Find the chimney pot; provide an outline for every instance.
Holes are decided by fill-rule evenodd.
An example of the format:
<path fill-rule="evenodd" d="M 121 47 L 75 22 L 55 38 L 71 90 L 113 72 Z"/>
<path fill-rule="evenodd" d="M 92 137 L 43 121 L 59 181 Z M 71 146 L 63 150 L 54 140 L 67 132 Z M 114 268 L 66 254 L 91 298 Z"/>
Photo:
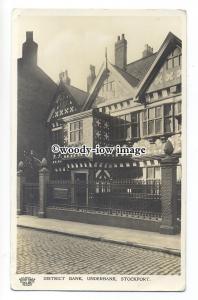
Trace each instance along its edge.
<path fill-rule="evenodd" d="M 22 59 L 24 64 L 30 66 L 36 66 L 37 64 L 37 55 L 38 45 L 33 40 L 33 32 L 31 31 L 27 31 L 26 34 L 26 40 L 23 44 L 22 49 Z"/>
<path fill-rule="evenodd" d="M 115 44 L 115 65 L 124 70 L 126 69 L 127 61 L 127 39 L 126 41 L 125 37 L 123 33 L 120 40 L 120 36 L 118 36 L 118 39 Z"/>
<path fill-rule="evenodd" d="M 90 64 L 90 69 L 91 73 L 95 73 L 95 66 L 91 65 Z"/>
<path fill-rule="evenodd" d="M 91 65 L 90 66 L 90 73 L 88 77 L 87 78 L 87 91 L 89 92 L 90 89 L 96 77 L 95 70 L 95 66 Z"/>
<path fill-rule="evenodd" d="M 144 51 L 142 53 L 142 57 L 144 58 L 149 56 L 153 54 L 153 48 L 147 44 L 146 43 Z"/>
<path fill-rule="evenodd" d="M 31 31 L 27 31 L 26 34 L 26 41 L 33 41 L 33 32 Z"/>
<path fill-rule="evenodd" d="M 72 84 L 71 83 L 71 80 L 68 75 L 68 71 L 66 69 L 65 71 L 60 73 L 59 76 L 60 82 L 64 83 L 68 85 Z"/>

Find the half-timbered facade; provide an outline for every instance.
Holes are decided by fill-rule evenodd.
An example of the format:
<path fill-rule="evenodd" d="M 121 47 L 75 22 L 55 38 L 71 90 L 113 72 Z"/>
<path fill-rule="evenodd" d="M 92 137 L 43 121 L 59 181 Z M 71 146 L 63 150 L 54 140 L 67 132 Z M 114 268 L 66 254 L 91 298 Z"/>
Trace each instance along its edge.
<path fill-rule="evenodd" d="M 181 178 L 181 93 L 181 74 L 182 52 L 181 40 L 173 34 L 169 33 L 158 51 L 154 54 L 152 48 L 146 44 L 142 59 L 127 64 L 127 42 L 124 36 L 119 37 L 115 44 L 115 65 L 106 59 L 96 77 L 94 66 L 90 67 L 91 72 L 88 78 L 87 91 L 83 91 L 71 85 L 67 72 L 60 74 L 60 83 L 53 101 L 47 122 L 50 132 L 51 144 L 56 144 L 68 146 L 79 146 L 84 144 L 91 147 L 121 145 L 146 148 L 146 154 L 138 158 L 127 156 L 95 155 L 85 156 L 52 154 L 52 169 L 55 178 L 61 178 L 74 181 L 78 179 L 86 182 L 90 180 L 118 178 L 160 179 L 161 173 L 159 161 L 164 155 L 164 144 L 168 139 L 172 142 L 174 149 L 173 155 L 180 158 L 177 170 L 177 178 Z"/>

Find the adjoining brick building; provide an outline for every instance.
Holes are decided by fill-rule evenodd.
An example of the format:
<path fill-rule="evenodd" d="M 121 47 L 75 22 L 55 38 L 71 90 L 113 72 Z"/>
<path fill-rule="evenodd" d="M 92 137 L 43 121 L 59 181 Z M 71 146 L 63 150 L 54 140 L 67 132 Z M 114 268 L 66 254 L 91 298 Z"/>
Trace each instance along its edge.
<path fill-rule="evenodd" d="M 49 138 L 48 133 L 48 129 L 46 125 L 46 120 L 50 105 L 56 91 L 57 87 L 56 83 L 37 65 L 37 57 L 38 45 L 33 40 L 33 32 L 26 32 L 26 40 L 23 44 L 22 49 L 22 57 L 18 59 L 18 96 L 17 94 L 18 102 L 18 107 L 17 114 L 18 112 L 17 133 L 18 133 L 17 140 L 17 161 L 24 160 L 24 152 L 29 154 L 32 150 L 39 159 L 45 156 L 48 148 Z"/>
<path fill-rule="evenodd" d="M 147 153 L 139 159 L 128 157 L 108 157 L 92 155 L 88 158 L 68 155 L 53 154 L 52 167 L 55 178 L 63 178 L 75 181 L 79 177 L 86 182 L 97 179 L 135 178 L 144 179 L 161 179 L 160 159 L 164 156 L 164 144 L 168 139 L 172 142 L 174 149 L 173 156 L 178 157 L 177 178 L 181 179 L 181 72 L 182 50 L 181 40 L 173 34 L 169 33 L 158 51 L 154 53 L 152 47 L 146 45 L 141 59 L 127 64 L 127 41 L 123 35 L 119 36 L 115 44 L 115 65 L 106 59 L 96 77 L 94 66 L 90 66 L 90 72 L 87 85 L 89 89 L 85 92 L 71 86 L 67 72 L 60 74 L 60 83 L 47 121 L 51 132 L 51 144 L 74 146 L 85 144 L 90 147 L 115 145 L 145 147 Z"/>

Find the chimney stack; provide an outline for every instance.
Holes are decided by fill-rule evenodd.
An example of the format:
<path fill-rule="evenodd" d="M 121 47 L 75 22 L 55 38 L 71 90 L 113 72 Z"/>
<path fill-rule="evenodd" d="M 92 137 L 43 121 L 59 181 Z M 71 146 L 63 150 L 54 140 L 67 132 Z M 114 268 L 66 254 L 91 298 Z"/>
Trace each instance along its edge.
<path fill-rule="evenodd" d="M 64 83 L 65 84 L 70 85 L 71 84 L 71 80 L 68 75 L 68 71 L 66 69 L 65 71 L 60 73 L 59 76 L 60 82 Z"/>
<path fill-rule="evenodd" d="M 142 57 L 144 58 L 152 55 L 153 53 L 153 48 L 147 44 L 145 46 L 144 52 L 143 50 Z"/>
<path fill-rule="evenodd" d="M 95 70 L 95 66 L 91 65 L 90 66 L 90 74 L 87 78 L 87 91 L 89 92 L 90 89 L 96 77 Z"/>
<path fill-rule="evenodd" d="M 35 66 L 37 65 L 37 56 L 38 44 L 33 41 L 33 33 L 32 31 L 28 31 L 27 33 L 26 31 L 26 40 L 23 44 L 22 49 L 22 59 L 24 63 L 28 65 Z"/>
<path fill-rule="evenodd" d="M 122 36 L 118 36 L 117 40 L 115 44 L 115 65 L 124 70 L 126 70 L 127 60 L 127 39 L 126 41 L 125 37 L 123 33 Z"/>

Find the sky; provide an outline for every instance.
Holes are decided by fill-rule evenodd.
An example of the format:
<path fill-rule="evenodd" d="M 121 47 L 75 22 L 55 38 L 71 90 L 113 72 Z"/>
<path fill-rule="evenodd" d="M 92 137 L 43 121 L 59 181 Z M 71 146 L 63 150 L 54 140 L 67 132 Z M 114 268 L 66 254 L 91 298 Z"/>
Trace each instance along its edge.
<path fill-rule="evenodd" d="M 67 69 L 71 80 L 71 84 L 81 89 L 86 90 L 86 79 L 89 73 L 89 64 L 96 66 L 96 75 L 99 71 L 100 67 L 105 59 L 105 49 L 107 46 L 108 60 L 114 64 L 114 45 L 118 35 L 124 33 L 128 43 L 127 48 L 127 63 L 141 58 L 146 43 L 153 47 L 154 52 L 158 50 L 169 31 L 182 38 L 182 19 L 180 14 L 176 15 L 170 13 L 162 14 L 156 13 L 143 15 L 142 13 L 119 15 L 109 15 L 103 16 L 100 14 L 93 16 L 93 14 L 88 16 L 84 15 L 64 15 L 57 12 L 52 15 L 39 12 L 33 13 L 18 12 L 13 19 L 14 35 L 15 35 L 14 44 L 18 58 L 21 57 L 22 44 L 25 40 L 26 31 L 33 31 L 34 40 L 38 45 L 38 65 L 57 83 L 59 79 L 59 73 Z"/>

